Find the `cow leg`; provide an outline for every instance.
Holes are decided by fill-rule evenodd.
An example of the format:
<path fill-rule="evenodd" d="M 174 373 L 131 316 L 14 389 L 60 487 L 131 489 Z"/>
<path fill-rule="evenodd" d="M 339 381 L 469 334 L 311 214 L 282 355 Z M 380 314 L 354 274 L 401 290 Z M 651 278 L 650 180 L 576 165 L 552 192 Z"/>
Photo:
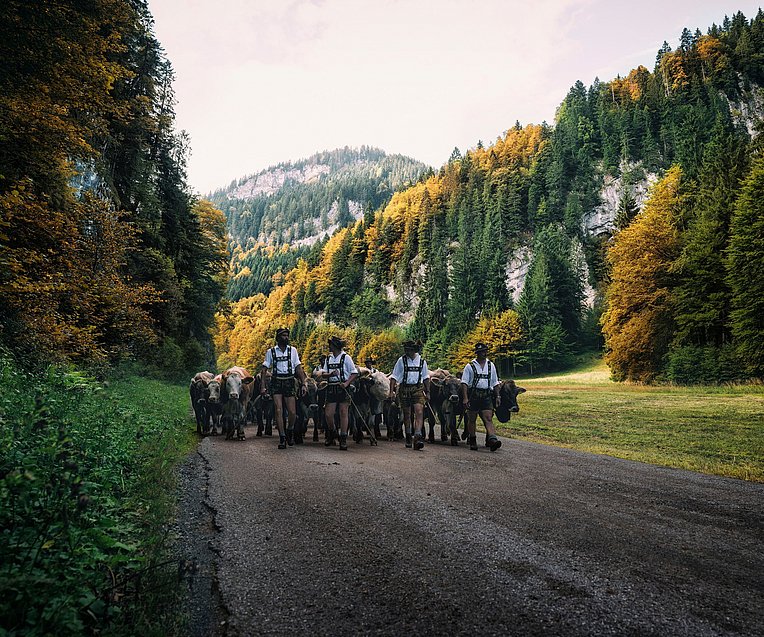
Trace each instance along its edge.
<path fill-rule="evenodd" d="M 441 441 L 444 442 L 449 439 L 450 427 L 450 419 L 448 414 L 444 414 L 441 406 L 438 410 L 438 416 L 441 428 Z"/>

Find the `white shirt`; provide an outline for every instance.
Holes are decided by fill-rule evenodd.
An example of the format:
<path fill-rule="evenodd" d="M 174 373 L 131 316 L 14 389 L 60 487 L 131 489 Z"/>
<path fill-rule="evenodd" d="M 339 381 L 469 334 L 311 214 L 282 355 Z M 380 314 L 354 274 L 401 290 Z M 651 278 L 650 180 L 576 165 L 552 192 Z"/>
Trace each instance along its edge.
<path fill-rule="evenodd" d="M 266 352 L 265 358 L 263 366 L 270 370 L 273 365 L 273 351 L 275 350 L 276 356 L 275 367 L 274 372 L 278 375 L 285 375 L 289 374 L 289 361 L 287 357 L 287 350 L 289 350 L 291 355 L 291 360 L 292 374 L 294 374 L 297 366 L 302 364 L 296 349 L 288 344 L 287 349 L 283 350 L 278 346 L 274 348 L 269 348 Z"/>
<path fill-rule="evenodd" d="M 481 366 L 475 358 L 472 363 L 466 365 L 462 373 L 461 382 L 471 388 L 473 384 L 473 373 L 472 364 L 477 371 L 478 375 L 488 375 L 488 367 L 490 363 L 490 380 L 486 378 L 479 378 L 475 387 L 477 389 L 491 389 L 500 383 L 496 370 L 496 366 L 487 359 L 486 360 L 485 366 Z"/>
<path fill-rule="evenodd" d="M 334 383 L 345 382 L 349 379 L 351 375 L 359 373 L 350 355 L 342 351 L 336 357 L 330 353 L 327 358 L 321 370 L 327 372 L 331 371 L 332 375 L 328 379 L 328 383 Z M 338 365 L 340 362 L 344 354 L 344 364 L 340 375 L 340 370 L 336 368 L 330 370 L 329 365 Z"/>
<path fill-rule="evenodd" d="M 404 357 L 400 357 L 395 364 L 391 377 L 395 379 L 399 384 L 414 385 L 427 379 L 429 375 L 426 361 L 417 353 L 413 359 L 407 357 L 407 364 L 409 368 L 422 366 L 421 373 L 417 370 L 410 369 L 405 380 L 404 377 L 405 368 L 404 363 Z"/>

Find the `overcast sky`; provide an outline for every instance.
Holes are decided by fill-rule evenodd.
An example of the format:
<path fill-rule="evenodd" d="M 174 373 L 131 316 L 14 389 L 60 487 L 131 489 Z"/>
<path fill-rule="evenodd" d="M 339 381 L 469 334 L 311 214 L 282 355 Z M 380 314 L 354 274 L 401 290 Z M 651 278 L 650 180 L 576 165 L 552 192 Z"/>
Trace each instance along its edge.
<path fill-rule="evenodd" d="M 157 35 L 176 71 L 177 126 L 190 134 L 189 183 L 196 192 L 204 193 L 280 162 L 305 158 L 318 151 L 365 144 L 416 158 L 437 168 L 446 161 L 455 145 L 463 151 L 476 145 L 477 141 L 492 142 L 515 123 L 553 123 L 555 110 L 576 79 L 590 85 L 596 76 L 605 82 L 642 64 L 652 71 L 657 50 L 665 39 L 675 49 L 683 27 L 702 30 L 741 9 L 748 18 L 755 16 L 760 2 L 744 0 L 392 0 L 149 0 Z"/>

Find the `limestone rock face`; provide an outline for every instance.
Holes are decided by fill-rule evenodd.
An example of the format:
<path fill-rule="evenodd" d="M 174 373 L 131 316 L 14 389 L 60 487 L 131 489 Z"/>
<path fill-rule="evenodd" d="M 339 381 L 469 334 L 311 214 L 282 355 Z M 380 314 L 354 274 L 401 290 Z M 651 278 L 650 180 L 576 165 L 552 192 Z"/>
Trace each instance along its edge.
<path fill-rule="evenodd" d="M 598 236 L 612 233 L 615 228 L 615 220 L 620 200 L 626 187 L 630 190 L 640 211 L 648 197 L 649 189 L 658 179 L 658 175 L 641 170 L 640 165 L 624 161 L 621 166 L 620 176 L 616 177 L 607 174 L 603 180 L 603 184 L 600 194 L 600 205 L 584 214 L 583 225 L 584 234 Z M 633 183 L 633 178 L 623 176 L 633 174 L 637 170 L 644 175 Z"/>
<path fill-rule="evenodd" d="M 286 183 L 291 182 L 296 184 L 316 182 L 321 176 L 329 174 L 331 169 L 329 165 L 316 163 L 307 165 L 302 168 L 286 169 L 279 167 L 254 175 L 233 190 L 227 197 L 234 199 L 247 199 L 259 196 L 268 196 L 277 193 Z"/>

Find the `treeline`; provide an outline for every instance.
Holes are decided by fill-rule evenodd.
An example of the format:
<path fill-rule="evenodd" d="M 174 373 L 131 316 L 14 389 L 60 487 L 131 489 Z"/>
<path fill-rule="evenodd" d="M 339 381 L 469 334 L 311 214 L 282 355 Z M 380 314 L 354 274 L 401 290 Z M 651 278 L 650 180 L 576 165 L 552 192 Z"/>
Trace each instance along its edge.
<path fill-rule="evenodd" d="M 188 140 L 174 129 L 173 71 L 152 31 L 152 19 L 145 0 L 38 3 L 8 0 L 0 12 L 0 342 L 30 360 L 67 361 L 91 365 L 107 365 L 126 358 L 140 358 L 158 370 L 171 370 L 174 375 L 207 363 L 211 358 L 208 330 L 228 279 L 224 216 L 208 202 L 195 200 L 186 183 L 185 161 Z"/>
<path fill-rule="evenodd" d="M 307 343 L 314 325 L 329 322 L 364 333 L 383 330 L 394 323 L 405 325 L 408 335 L 422 340 L 431 363 L 455 366 L 478 325 L 491 329 L 499 317 L 516 319 L 510 347 L 497 357 L 504 370 L 520 366 L 529 371 L 564 366 L 577 351 L 604 343 L 615 377 L 646 382 L 661 378 L 682 382 L 727 380 L 762 375 L 761 334 L 758 279 L 762 261 L 761 211 L 756 190 L 758 147 L 750 132 L 761 110 L 761 87 L 764 76 L 764 16 L 761 11 L 750 23 L 741 12 L 703 34 L 685 29 L 676 52 L 663 43 L 652 72 L 642 67 L 610 82 L 576 83 L 560 105 L 554 126 L 515 126 L 488 148 L 481 143 L 463 155 L 457 149 L 439 172 L 396 194 L 388 205 L 335 235 L 324 245 L 318 265 L 301 261 L 269 295 L 243 299 L 217 323 L 221 360 L 257 363 L 274 327 L 283 323 L 294 327 L 299 341 Z M 605 176 L 618 177 L 620 202 L 612 231 L 596 238 L 585 233 L 585 219 L 599 204 Z M 651 251 L 646 241 L 663 232 L 651 211 L 664 206 L 667 191 L 680 193 L 667 204 L 675 237 L 670 250 Z M 508 264 L 531 250 L 521 293 L 508 289 Z M 651 176 L 665 174 L 641 213 L 635 192 Z M 655 290 L 642 294 L 639 287 L 655 268 Z"/>

